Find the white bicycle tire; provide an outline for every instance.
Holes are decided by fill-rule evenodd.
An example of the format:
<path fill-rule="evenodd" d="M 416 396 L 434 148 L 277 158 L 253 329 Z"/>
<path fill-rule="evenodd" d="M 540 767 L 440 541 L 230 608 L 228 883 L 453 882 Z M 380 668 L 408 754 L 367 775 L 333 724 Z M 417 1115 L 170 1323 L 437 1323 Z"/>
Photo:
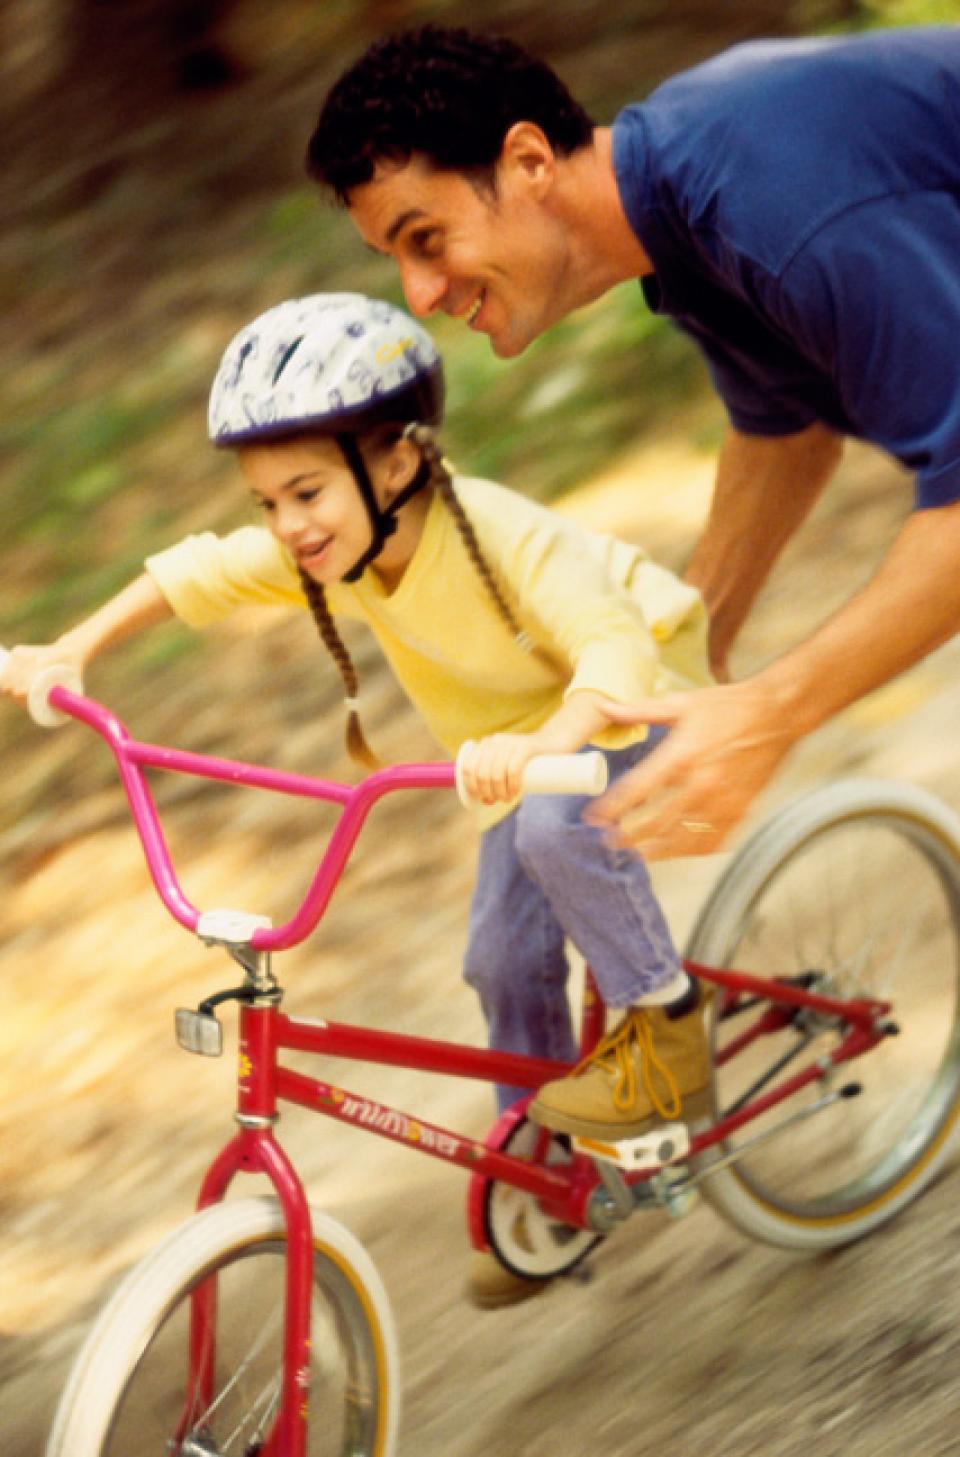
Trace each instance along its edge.
<path fill-rule="evenodd" d="M 101 1457 L 119 1401 L 154 1333 L 191 1284 L 222 1256 L 284 1237 L 283 1216 L 275 1199 L 245 1198 L 214 1205 L 194 1215 L 128 1272 L 94 1324 L 78 1354 L 61 1398 L 46 1449 L 46 1457 Z M 391 1457 L 395 1451 L 399 1411 L 399 1354 L 388 1297 L 371 1258 L 352 1234 L 321 1211 L 311 1210 L 316 1259 L 332 1263 L 358 1295 L 375 1349 L 380 1394 L 375 1438 L 369 1457 Z"/>
<path fill-rule="evenodd" d="M 960 905 L 960 818 L 937 798 L 914 786 L 869 779 L 849 779 L 819 788 L 793 802 L 756 831 L 732 860 L 703 907 L 689 939 L 686 955 L 695 963 L 722 966 L 737 944 L 753 903 L 793 853 L 809 845 L 818 834 L 844 825 L 877 823 L 913 841 L 928 858 L 933 857 L 955 913 Z M 701 1192 L 714 1209 L 747 1236 L 779 1247 L 814 1252 L 858 1240 L 895 1216 L 930 1184 L 951 1154 L 960 1122 L 960 1051 L 955 1022 L 940 1093 L 931 1098 L 926 1127 L 918 1124 L 911 1148 L 904 1138 L 902 1175 L 876 1191 L 859 1207 L 810 1209 L 802 1213 L 778 1207 L 777 1202 L 760 1196 L 737 1163 L 704 1178 Z M 712 1154 L 705 1154 L 699 1167 L 708 1169 Z M 849 1064 L 851 1080 L 857 1078 L 857 1063 Z"/>

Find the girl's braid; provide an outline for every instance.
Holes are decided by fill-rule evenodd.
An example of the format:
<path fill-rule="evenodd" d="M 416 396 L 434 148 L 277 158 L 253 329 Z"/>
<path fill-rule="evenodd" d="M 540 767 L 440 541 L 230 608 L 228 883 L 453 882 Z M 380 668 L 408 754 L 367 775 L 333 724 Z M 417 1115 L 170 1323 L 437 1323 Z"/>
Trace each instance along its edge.
<path fill-rule="evenodd" d="M 329 609 L 323 587 L 300 568 L 299 574 L 304 594 L 322 640 L 340 672 L 346 691 L 346 703 L 348 710 L 346 733 L 346 747 L 352 759 L 370 769 L 381 768 L 380 763 L 367 744 L 360 721 L 357 706 L 358 682 L 357 673 L 349 653 L 341 638 Z"/>
<path fill-rule="evenodd" d="M 432 430 L 424 425 L 416 425 L 405 432 L 415 441 L 430 469 L 430 483 L 438 492 L 455 525 L 470 560 L 503 621 L 520 647 L 525 651 L 555 670 L 558 665 L 552 657 L 533 642 L 504 596 L 483 554 L 473 527 L 455 491 L 451 474 L 444 462 Z"/>
<path fill-rule="evenodd" d="M 473 527 L 454 489 L 452 478 L 430 427 L 417 424 L 409 427 L 404 433 L 416 443 L 429 470 L 429 486 L 438 492 L 455 525 L 467 553 L 498 613 L 519 646 L 555 671 L 560 667 L 551 655 L 534 643 L 529 634 L 523 629 L 501 590 L 482 552 Z M 299 573 L 302 588 L 322 641 L 336 664 L 344 683 L 348 713 L 345 744 L 353 760 L 373 770 L 382 766 L 367 744 L 359 718 L 357 701 L 358 681 L 355 667 L 330 613 L 323 587 L 300 568 Z"/>

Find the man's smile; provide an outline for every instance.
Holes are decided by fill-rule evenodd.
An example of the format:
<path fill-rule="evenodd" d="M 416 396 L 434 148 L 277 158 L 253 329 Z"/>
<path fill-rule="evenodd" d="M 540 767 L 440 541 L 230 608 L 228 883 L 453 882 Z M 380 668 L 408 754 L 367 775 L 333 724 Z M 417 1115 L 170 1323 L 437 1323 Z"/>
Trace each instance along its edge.
<path fill-rule="evenodd" d="M 473 303 L 468 310 L 464 317 L 468 327 L 473 325 L 482 307 L 486 297 L 485 290 L 481 289 Z"/>

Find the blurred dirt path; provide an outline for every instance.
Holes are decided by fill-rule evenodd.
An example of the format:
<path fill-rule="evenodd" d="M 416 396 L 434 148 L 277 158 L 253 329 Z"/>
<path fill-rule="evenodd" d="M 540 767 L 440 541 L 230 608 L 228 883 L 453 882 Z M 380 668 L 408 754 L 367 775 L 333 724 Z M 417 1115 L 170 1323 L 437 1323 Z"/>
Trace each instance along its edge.
<path fill-rule="evenodd" d="M 800 1260 L 746 1243 L 704 1208 L 677 1225 L 657 1215 L 636 1220 L 599 1251 L 588 1285 L 563 1284 L 514 1312 L 478 1314 L 460 1296 L 466 1253 L 462 1175 L 296 1113 L 284 1117 L 283 1137 L 308 1172 L 311 1195 L 359 1234 L 379 1264 L 398 1314 L 406 1381 L 401 1453 L 419 1457 L 577 1457 L 601 1449 L 607 1457 L 792 1457 L 815 1447 L 820 1457 L 930 1457 L 956 1450 L 960 1222 L 954 1171 L 907 1214 L 867 1242 L 824 1259 Z M 6 997 L 0 1036 L 0 1211 L 0 1409 L 5 1457 L 37 1457 L 72 1349 L 112 1279 L 188 1211 L 206 1159 L 229 1132 L 232 1063 L 186 1058 L 172 1043 L 172 1010 L 228 982 L 230 970 L 163 919 L 112 791 L 83 822 L 79 779 L 62 806 L 66 831 L 25 867 L 32 825 L 7 826 L 6 843 L 25 871 L 9 892 L 0 969 Z M 298 1012 L 481 1041 L 479 1013 L 458 975 L 473 856 L 471 833 L 445 795 L 381 809 L 313 949 L 287 958 L 288 1005 Z M 852 450 L 843 474 L 776 571 L 742 643 L 741 672 L 794 641 L 866 576 L 906 507 L 910 486 L 871 452 Z M 756 814 L 814 781 L 854 771 L 914 779 L 960 804 L 960 754 L 956 751 L 960 646 L 953 644 L 819 733 L 799 750 Z M 193 900 L 283 910 L 303 885 L 317 841 L 317 812 L 263 798 L 170 795 L 170 832 Z M 666 561 L 681 562 L 696 532 L 709 492 L 710 458 L 666 441 L 649 444 L 563 506 L 596 526 L 638 536 Z M 252 635 L 246 619 L 222 636 L 247 714 L 237 734 L 229 698 L 214 704 L 233 755 L 271 758 L 257 713 L 258 674 L 290 660 L 307 640 L 280 623 Z M 366 1069 L 343 1079 L 380 1099 L 481 1134 L 489 1119 L 489 1095 L 481 1086 Z M 386 676 L 364 669 L 374 739 L 388 758 L 424 752 L 424 745 Z M 678 862 L 657 871 L 676 934 L 683 936 L 718 863 Z M 307 711 L 284 732 L 284 763 L 317 765 L 317 751 L 340 737 L 338 709 L 319 719 Z M 160 724 L 187 746 L 208 747 L 200 687 L 188 710 L 172 705 Z M 53 749 L 37 739 L 37 797 Z"/>

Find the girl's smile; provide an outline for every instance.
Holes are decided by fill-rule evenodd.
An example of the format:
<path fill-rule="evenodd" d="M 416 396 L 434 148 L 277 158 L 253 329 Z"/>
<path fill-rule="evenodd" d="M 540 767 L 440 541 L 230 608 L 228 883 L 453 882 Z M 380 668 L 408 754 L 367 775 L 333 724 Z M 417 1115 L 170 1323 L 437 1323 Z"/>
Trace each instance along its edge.
<path fill-rule="evenodd" d="M 298 546 L 293 553 L 299 566 L 309 573 L 311 569 L 319 565 L 333 540 L 332 535 L 316 541 L 309 541 Z"/>
<path fill-rule="evenodd" d="M 356 481 L 335 440 L 318 436 L 248 444 L 239 451 L 241 468 L 254 497 L 265 514 L 268 527 L 301 569 L 321 586 L 341 581 L 371 545 L 372 525 Z M 419 451 L 404 439 L 385 447 L 366 446 L 364 456 L 378 502 L 384 507 L 409 482 L 419 462 Z M 402 507 L 396 533 L 390 537 L 372 566 L 391 588 L 400 578 L 418 542 L 428 494 L 424 493 Z"/>

